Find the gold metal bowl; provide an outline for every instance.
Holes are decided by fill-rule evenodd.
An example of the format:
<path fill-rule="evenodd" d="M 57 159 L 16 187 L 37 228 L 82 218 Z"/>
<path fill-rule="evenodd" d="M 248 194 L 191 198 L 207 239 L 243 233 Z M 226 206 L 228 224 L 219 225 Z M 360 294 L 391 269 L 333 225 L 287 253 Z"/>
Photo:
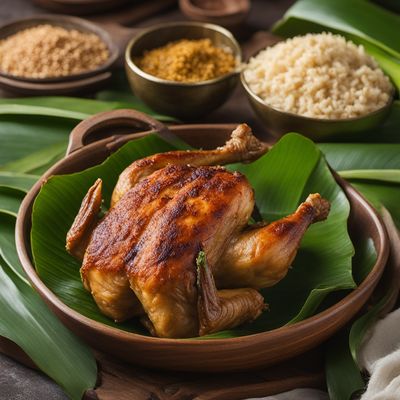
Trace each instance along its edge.
<path fill-rule="evenodd" d="M 317 142 L 342 140 L 344 141 L 361 139 L 363 132 L 373 129 L 384 121 L 389 114 L 394 98 L 394 89 L 387 104 L 383 107 L 375 111 L 359 117 L 343 119 L 327 119 L 306 117 L 300 115 L 279 110 L 268 104 L 252 91 L 246 81 L 244 75 L 243 70 L 240 77 L 241 83 L 245 90 L 249 101 L 253 109 L 264 125 L 272 135 L 279 137 L 289 132 L 297 132 Z"/>
<path fill-rule="evenodd" d="M 239 70 L 242 58 L 240 46 L 229 31 L 217 25 L 194 22 L 176 22 L 161 24 L 143 31 L 129 42 L 125 54 L 125 62 L 126 72 L 132 91 L 155 111 L 183 119 L 193 119 L 206 114 L 223 104 L 232 92 L 239 79 Z M 193 83 L 185 83 L 166 80 L 149 74 L 140 69 L 134 62 L 133 58 L 142 55 L 144 51 L 153 49 L 183 38 L 188 39 L 198 39 L 209 38 L 215 46 L 230 49 L 236 60 L 236 68 L 230 73 L 214 79 Z"/>

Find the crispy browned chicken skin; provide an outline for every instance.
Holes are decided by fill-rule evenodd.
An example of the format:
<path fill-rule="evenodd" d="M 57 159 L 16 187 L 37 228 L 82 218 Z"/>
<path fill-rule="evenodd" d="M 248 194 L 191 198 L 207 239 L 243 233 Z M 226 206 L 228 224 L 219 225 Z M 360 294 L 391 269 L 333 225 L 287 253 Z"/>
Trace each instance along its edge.
<path fill-rule="evenodd" d="M 181 151 L 158 154 L 135 162 L 122 173 L 113 193 L 113 205 L 101 221 L 97 221 L 101 200 L 101 180 L 97 180 L 84 199 L 80 210 L 67 236 L 67 250 L 79 259 L 83 259 L 81 274 L 85 288 L 90 291 L 102 312 L 118 322 L 138 315 L 153 335 L 170 338 L 191 337 L 230 328 L 257 318 L 265 307 L 263 298 L 257 289 L 273 285 L 285 276 L 307 228 L 311 223 L 325 219 L 329 212 L 329 203 L 318 194 L 311 194 L 294 214 L 273 223 L 248 227 L 248 222 L 254 207 L 254 193 L 247 180 L 242 174 L 229 172 L 222 167 L 213 165 L 255 159 L 266 151 L 266 146 L 254 137 L 247 125 L 240 125 L 224 147 L 208 151 Z"/>

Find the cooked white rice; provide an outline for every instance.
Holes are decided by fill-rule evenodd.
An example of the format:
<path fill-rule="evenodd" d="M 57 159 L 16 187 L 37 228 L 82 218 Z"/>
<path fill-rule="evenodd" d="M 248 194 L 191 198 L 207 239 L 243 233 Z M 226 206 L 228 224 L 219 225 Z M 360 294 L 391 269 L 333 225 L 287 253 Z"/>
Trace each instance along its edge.
<path fill-rule="evenodd" d="M 358 117 L 383 107 L 388 102 L 392 88 L 392 84 L 373 58 L 366 54 L 363 46 L 358 46 L 341 36 L 328 33 L 321 33 L 295 37 L 279 43 L 262 51 L 250 60 L 244 71 L 245 80 L 252 91 L 269 105 L 277 109 L 309 117 L 329 119 L 338 119 Z"/>

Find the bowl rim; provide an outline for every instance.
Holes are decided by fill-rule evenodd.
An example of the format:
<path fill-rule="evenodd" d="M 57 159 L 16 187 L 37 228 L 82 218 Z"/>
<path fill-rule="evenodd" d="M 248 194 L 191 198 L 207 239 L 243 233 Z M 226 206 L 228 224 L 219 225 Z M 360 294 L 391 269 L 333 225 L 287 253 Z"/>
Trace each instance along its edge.
<path fill-rule="evenodd" d="M 210 85 L 229 78 L 240 73 L 242 69 L 242 51 L 239 44 L 231 32 L 225 28 L 216 24 L 201 22 L 169 22 L 157 24 L 143 30 L 129 41 L 125 51 L 125 65 L 131 70 L 143 78 L 150 81 L 168 86 L 189 87 L 194 87 Z M 160 29 L 178 27 L 178 26 L 199 27 L 203 27 L 220 33 L 229 39 L 235 48 L 235 52 L 234 56 L 236 60 L 236 64 L 235 69 L 228 73 L 212 79 L 196 82 L 182 82 L 163 79 L 145 72 L 136 65 L 132 59 L 131 52 L 134 45 L 144 36 Z"/>
<path fill-rule="evenodd" d="M 106 46 L 109 52 L 109 58 L 102 64 L 93 69 L 88 70 L 64 76 L 58 76 L 42 78 L 37 78 L 27 77 L 6 73 L 0 69 L 0 76 L 11 80 L 25 82 L 41 84 L 62 82 L 63 83 L 76 81 L 84 78 L 93 76 L 109 70 L 119 56 L 120 52 L 110 34 L 101 26 L 83 18 L 61 14 L 39 14 L 28 17 L 15 18 L 0 26 L 0 33 L 4 30 L 16 28 L 15 31 L 6 36 L 0 38 L 1 41 L 23 30 L 35 27 L 44 24 L 50 25 L 63 28 L 67 30 L 75 29 L 81 32 L 91 33 L 96 35 Z M 32 22 L 32 25 L 20 28 L 20 24 Z M 71 28 L 65 28 L 64 22 L 73 25 Z"/>
<path fill-rule="evenodd" d="M 60 160 L 48 170 L 30 190 L 22 202 L 17 216 L 15 236 L 18 255 L 24 270 L 33 286 L 46 301 L 54 308 L 74 321 L 114 340 L 122 340 L 126 342 L 132 342 L 162 346 L 176 344 L 188 347 L 207 347 L 211 344 L 230 345 L 263 343 L 266 337 L 272 340 L 279 339 L 282 334 L 292 335 L 309 329 L 317 321 L 321 324 L 329 321 L 333 314 L 338 314 L 351 303 L 376 286 L 383 272 L 389 253 L 389 247 L 387 233 L 381 218 L 365 198 L 346 181 L 334 172 L 334 177 L 348 198 L 347 191 L 365 207 L 378 232 L 379 242 L 378 247 L 382 250 L 378 253 L 373 267 L 365 279 L 347 295 L 338 302 L 324 310 L 304 320 L 270 330 L 237 337 L 216 339 L 186 338 L 171 339 L 147 336 L 132 332 L 122 330 L 102 323 L 85 316 L 62 302 L 52 290 L 46 286 L 39 276 L 30 257 L 30 246 L 25 239 L 25 226 L 30 222 L 34 200 L 40 191 L 41 187 L 59 166 L 79 157 L 83 149 L 87 152 L 97 147 L 100 142 L 94 142 Z M 221 125 L 225 127 L 229 124 L 211 124 L 215 126 Z M 199 125 L 186 125 L 192 128 Z M 183 126 L 177 126 L 181 131 Z M 143 137 L 139 132 L 138 138 Z M 30 236 L 30 231 L 26 234 Z"/>
<path fill-rule="evenodd" d="M 322 118 L 310 117 L 278 109 L 268 103 L 252 91 L 248 83 L 245 78 L 245 72 L 248 65 L 248 61 L 243 67 L 240 73 L 240 81 L 242 86 L 245 90 L 248 95 L 259 104 L 270 109 L 275 112 L 285 116 L 302 120 L 305 122 L 332 123 L 339 123 L 356 122 L 375 115 L 379 114 L 384 111 L 391 107 L 394 101 L 396 89 L 390 80 L 392 87 L 389 95 L 389 99 L 387 103 L 381 107 L 366 114 L 357 117 L 345 118 L 339 119 L 341 118 Z M 249 57 L 249 59 L 253 58 L 262 51 L 269 47 L 274 47 L 272 46 L 267 46 L 260 50 L 259 50 Z"/>

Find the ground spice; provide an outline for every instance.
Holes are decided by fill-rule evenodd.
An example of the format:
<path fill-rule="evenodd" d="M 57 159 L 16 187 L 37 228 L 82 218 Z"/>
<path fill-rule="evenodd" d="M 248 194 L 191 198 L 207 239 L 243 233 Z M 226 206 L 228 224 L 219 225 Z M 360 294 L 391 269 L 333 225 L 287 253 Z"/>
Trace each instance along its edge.
<path fill-rule="evenodd" d="M 193 40 L 184 39 L 172 42 L 164 46 L 145 52 L 143 56 L 134 60 L 138 67 L 145 72 L 163 79 L 181 82 L 196 82 L 208 80 L 224 75 L 230 72 L 234 69 L 236 64 L 234 56 L 228 51 L 222 48 L 215 47 L 212 43 L 210 39 L 205 39 Z"/>
<path fill-rule="evenodd" d="M 42 78 L 66 76 L 92 70 L 103 64 L 109 57 L 109 51 L 106 45 L 96 34 L 64 29 L 62 27 L 44 24 L 20 31 L 0 41 L 0 70 L 4 73 L 22 77 L 37 78 Z"/>

